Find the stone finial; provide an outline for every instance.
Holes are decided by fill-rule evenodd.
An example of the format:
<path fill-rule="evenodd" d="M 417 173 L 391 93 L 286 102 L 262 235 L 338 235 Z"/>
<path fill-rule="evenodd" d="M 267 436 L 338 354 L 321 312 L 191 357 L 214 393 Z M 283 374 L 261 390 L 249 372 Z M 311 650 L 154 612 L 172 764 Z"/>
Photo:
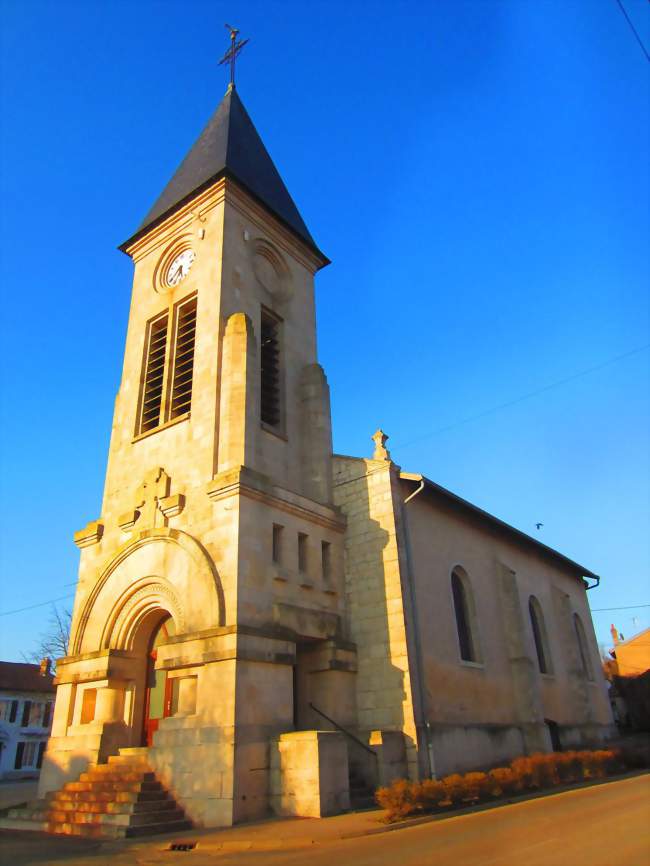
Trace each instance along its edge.
<path fill-rule="evenodd" d="M 385 444 L 389 437 L 379 428 L 372 437 L 372 438 L 375 443 L 375 447 L 373 455 L 373 459 L 376 460 L 391 461 L 390 452 L 386 449 Z"/>

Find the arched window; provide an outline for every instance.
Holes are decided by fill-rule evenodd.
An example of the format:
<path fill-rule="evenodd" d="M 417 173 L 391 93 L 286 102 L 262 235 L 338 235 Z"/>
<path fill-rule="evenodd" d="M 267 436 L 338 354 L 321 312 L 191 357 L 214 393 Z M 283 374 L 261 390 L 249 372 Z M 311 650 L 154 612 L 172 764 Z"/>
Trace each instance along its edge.
<path fill-rule="evenodd" d="M 587 679 L 594 680 L 593 669 L 591 663 L 586 636 L 583 625 L 577 613 L 573 615 L 574 625 L 581 663 L 582 670 Z"/>
<path fill-rule="evenodd" d="M 537 654 L 539 669 L 542 674 L 548 674 L 552 672 L 552 668 L 551 659 L 544 618 L 540 603 L 535 596 L 531 596 L 528 603 L 531 625 Z"/>
<path fill-rule="evenodd" d="M 453 599 L 461 659 L 465 661 L 476 662 L 480 661 L 479 649 L 476 632 L 474 604 L 468 578 L 462 569 L 456 567 L 452 573 L 451 580 Z"/>

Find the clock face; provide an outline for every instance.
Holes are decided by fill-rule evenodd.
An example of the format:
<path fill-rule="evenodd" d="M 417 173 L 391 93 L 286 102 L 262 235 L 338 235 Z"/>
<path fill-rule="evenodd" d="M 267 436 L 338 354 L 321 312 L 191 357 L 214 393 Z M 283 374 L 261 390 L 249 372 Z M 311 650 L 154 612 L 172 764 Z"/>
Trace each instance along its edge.
<path fill-rule="evenodd" d="M 196 256 L 195 252 L 191 249 L 187 249 L 175 257 L 167 270 L 166 279 L 167 284 L 172 287 L 177 285 L 187 276 Z"/>

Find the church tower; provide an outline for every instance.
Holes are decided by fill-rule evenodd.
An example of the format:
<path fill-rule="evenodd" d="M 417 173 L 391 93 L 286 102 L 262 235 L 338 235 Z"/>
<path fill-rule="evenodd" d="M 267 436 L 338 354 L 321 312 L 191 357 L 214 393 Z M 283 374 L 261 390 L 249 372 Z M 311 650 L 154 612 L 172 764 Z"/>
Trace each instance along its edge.
<path fill-rule="evenodd" d="M 327 382 L 316 356 L 314 274 L 329 261 L 318 249 L 232 84 L 217 110 L 135 234 L 120 247 L 134 262 L 134 279 L 121 385 L 116 400 L 101 515 L 74 535 L 81 554 L 69 656 L 60 662 L 54 725 L 41 780 L 41 796 L 125 747 L 146 747 L 148 760 L 195 823 L 214 827 L 265 814 L 273 803 L 273 751 L 284 733 L 303 730 L 318 764 L 325 746 L 315 734 L 323 713 L 353 724 L 355 649 L 346 639 L 344 619 L 343 518 L 332 500 L 330 407 Z"/>

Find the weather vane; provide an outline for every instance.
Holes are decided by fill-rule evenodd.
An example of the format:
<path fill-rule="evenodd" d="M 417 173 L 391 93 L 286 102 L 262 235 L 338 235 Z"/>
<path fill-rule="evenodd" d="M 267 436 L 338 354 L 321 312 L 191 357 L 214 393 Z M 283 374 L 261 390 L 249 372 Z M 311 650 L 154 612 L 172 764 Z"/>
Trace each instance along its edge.
<path fill-rule="evenodd" d="M 229 30 L 231 43 L 230 47 L 219 62 L 219 65 L 224 65 L 228 63 L 230 66 L 230 86 L 234 88 L 235 84 L 235 62 L 237 57 L 245 45 L 248 43 L 249 39 L 241 40 L 237 41 L 239 30 L 230 26 L 228 23 L 224 26 Z"/>

